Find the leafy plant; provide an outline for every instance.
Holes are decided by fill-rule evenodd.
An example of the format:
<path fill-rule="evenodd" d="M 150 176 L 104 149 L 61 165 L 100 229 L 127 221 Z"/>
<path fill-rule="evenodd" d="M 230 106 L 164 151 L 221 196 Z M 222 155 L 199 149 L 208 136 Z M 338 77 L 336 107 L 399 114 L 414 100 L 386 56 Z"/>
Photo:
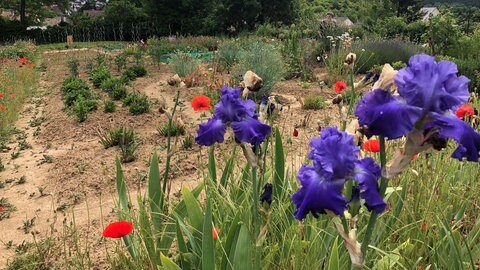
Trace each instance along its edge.
<path fill-rule="evenodd" d="M 245 53 L 243 49 L 239 43 L 233 40 L 229 41 L 227 41 L 220 44 L 218 48 L 218 55 L 219 59 L 225 63 L 227 70 L 230 70 L 240 59 Z"/>
<path fill-rule="evenodd" d="M 263 87 L 255 95 L 256 100 L 264 94 L 269 94 L 276 83 L 283 78 L 285 71 L 283 60 L 277 48 L 272 45 L 257 41 L 256 41 L 246 47 L 245 55 L 232 70 L 235 77 L 234 79 L 243 78 L 243 75 L 249 70 L 254 72 L 263 79 Z"/>
<path fill-rule="evenodd" d="M 87 119 L 89 112 L 96 108 L 97 105 L 95 100 L 85 100 L 84 96 L 79 96 L 75 101 L 73 104 L 72 109 L 73 114 L 76 116 L 78 122 L 83 122 Z"/>
<path fill-rule="evenodd" d="M 308 110 L 319 110 L 325 108 L 325 101 L 321 96 L 315 95 L 310 95 L 306 97 L 304 102 L 303 109 Z"/>
<path fill-rule="evenodd" d="M 119 72 L 126 67 L 127 61 L 128 60 L 126 56 L 122 53 L 116 56 L 114 61 L 118 72 Z"/>
<path fill-rule="evenodd" d="M 173 66 L 172 67 L 173 72 L 177 74 L 182 78 L 189 74 L 193 73 L 196 69 L 200 61 L 186 52 L 178 51 L 177 51 L 171 56 L 169 64 L 169 65 Z"/>
<path fill-rule="evenodd" d="M 136 92 L 129 94 L 123 101 L 124 106 L 129 106 L 129 112 L 133 114 L 134 115 L 136 115 L 144 113 L 149 112 L 149 103 L 148 98 L 145 94 L 141 94 L 137 92 Z"/>
<path fill-rule="evenodd" d="M 116 108 L 116 105 L 114 101 L 110 100 L 109 100 L 105 102 L 104 107 L 104 112 L 107 113 L 111 113 L 115 112 Z"/>
<path fill-rule="evenodd" d="M 138 147 L 136 142 L 137 138 L 135 134 L 133 129 L 125 127 L 120 127 L 116 128 L 111 128 L 107 134 L 103 133 L 101 130 L 97 130 L 100 140 L 101 144 L 103 145 L 105 149 L 115 146 L 119 146 L 121 152 L 122 162 L 130 162 L 135 160 L 136 156 L 136 152 Z"/>
<path fill-rule="evenodd" d="M 71 76 L 76 77 L 80 76 L 79 75 L 79 67 L 80 65 L 78 60 L 74 58 L 71 58 L 67 63 L 67 65 L 70 71 Z"/>
<path fill-rule="evenodd" d="M 114 78 L 112 77 L 102 82 L 101 87 L 102 90 L 108 93 L 110 97 L 114 100 L 120 100 L 126 97 L 127 95 L 127 90 L 122 80 L 120 79 Z"/>
<path fill-rule="evenodd" d="M 183 125 L 179 125 L 173 122 L 171 126 L 167 123 L 159 127 L 158 130 L 159 134 L 164 137 L 173 136 L 175 137 L 180 136 L 185 134 L 185 128 Z"/>
<path fill-rule="evenodd" d="M 4 211 L 0 211 L 0 221 L 4 219 L 9 218 L 11 213 L 17 210 L 15 206 L 10 203 L 7 199 L 8 198 L 0 197 L 0 206 L 3 210 Z"/>
<path fill-rule="evenodd" d="M 94 86 L 98 88 L 99 87 L 100 87 L 103 82 L 111 78 L 113 76 L 112 75 L 108 69 L 106 68 L 107 67 L 102 65 L 95 68 L 94 67 L 90 73 L 90 78 Z"/>

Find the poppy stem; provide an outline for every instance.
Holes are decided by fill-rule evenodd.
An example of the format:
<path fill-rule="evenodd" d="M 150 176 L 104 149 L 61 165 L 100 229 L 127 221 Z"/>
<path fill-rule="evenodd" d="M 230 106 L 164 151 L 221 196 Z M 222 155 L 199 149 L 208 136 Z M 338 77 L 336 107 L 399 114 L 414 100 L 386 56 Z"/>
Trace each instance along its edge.
<path fill-rule="evenodd" d="M 375 228 L 376 221 L 379 215 L 373 211 L 370 216 L 366 231 L 361 247 L 361 251 L 365 259 L 366 258 L 368 245 L 370 244 L 370 240 L 372 235 Z M 380 146 L 380 161 L 382 172 L 386 167 L 386 157 L 385 136 L 379 136 Z M 382 176 L 380 183 L 379 191 L 382 198 L 384 197 L 388 183 L 388 179 Z"/>

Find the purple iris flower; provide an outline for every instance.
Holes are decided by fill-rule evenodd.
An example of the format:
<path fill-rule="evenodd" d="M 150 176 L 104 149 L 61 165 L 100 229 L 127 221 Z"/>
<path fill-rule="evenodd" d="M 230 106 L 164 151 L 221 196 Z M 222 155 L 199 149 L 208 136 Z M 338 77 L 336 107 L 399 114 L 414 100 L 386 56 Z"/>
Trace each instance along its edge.
<path fill-rule="evenodd" d="M 271 133 L 271 127 L 257 120 L 258 116 L 255 112 L 256 108 L 256 104 L 251 100 L 243 100 L 241 96 L 241 89 L 235 89 L 227 86 L 221 87 L 221 97 L 219 102 L 215 107 L 215 114 L 206 123 L 200 124 L 195 140 L 199 145 L 210 146 L 216 142 L 220 143 L 224 141 L 224 136 L 226 132 L 227 124 L 232 127 L 236 140 L 242 143 L 248 143 L 255 144 L 263 142 L 266 136 Z"/>
<path fill-rule="evenodd" d="M 355 112 L 361 126 L 367 125 L 369 135 L 381 135 L 393 140 L 405 135 L 415 128 L 421 131 L 428 131 L 429 136 L 437 136 L 443 139 L 451 138 L 457 142 L 458 146 L 451 157 L 461 160 L 465 158 L 470 161 L 478 161 L 480 148 L 480 134 L 463 121 L 454 116 L 453 111 L 469 99 L 468 85 L 469 81 L 465 76 L 457 76 L 458 69 L 454 63 L 449 61 L 436 62 L 433 57 L 423 54 L 411 56 L 409 66 L 400 70 L 394 79 L 397 86 L 399 95 L 395 96 L 389 92 L 381 89 L 376 89 L 364 95 L 357 105 Z"/>
<path fill-rule="evenodd" d="M 381 175 L 379 166 L 370 158 L 358 160 L 359 147 L 354 144 L 353 136 L 346 133 L 338 131 L 335 127 L 329 127 L 322 130 L 321 136 L 311 140 L 310 145 L 312 149 L 308 156 L 314 165 L 302 165 L 298 173 L 298 177 L 302 186 L 292 197 L 293 202 L 297 208 L 294 215 L 299 220 L 303 220 L 310 211 L 315 218 L 320 213 L 325 213 L 325 210 L 329 210 L 338 215 L 342 215 L 347 205 L 346 199 L 342 194 L 345 182 L 349 179 L 351 179 L 358 183 L 360 191 L 360 197 L 365 200 L 365 204 L 368 210 L 380 213 L 384 211 L 386 205 L 379 193 L 378 184 L 378 180 Z"/>

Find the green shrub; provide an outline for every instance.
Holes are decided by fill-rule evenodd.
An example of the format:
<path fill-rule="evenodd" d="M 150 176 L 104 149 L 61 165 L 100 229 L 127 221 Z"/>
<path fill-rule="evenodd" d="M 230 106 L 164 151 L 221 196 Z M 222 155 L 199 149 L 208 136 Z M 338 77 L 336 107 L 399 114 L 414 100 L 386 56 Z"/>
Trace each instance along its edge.
<path fill-rule="evenodd" d="M 71 76 L 78 77 L 79 73 L 79 71 L 78 70 L 80 65 L 78 60 L 73 58 L 67 62 L 67 65 L 70 71 L 71 75 Z"/>
<path fill-rule="evenodd" d="M 239 43 L 234 40 L 224 42 L 219 45 L 218 50 L 218 56 L 221 61 L 223 61 L 227 69 L 228 70 L 229 70 L 239 61 L 241 57 L 244 53 L 242 48 Z"/>
<path fill-rule="evenodd" d="M 304 106 L 303 104 L 303 109 L 308 110 L 319 110 L 325 108 L 325 101 L 321 96 L 315 95 L 310 95 L 305 98 Z"/>
<path fill-rule="evenodd" d="M 126 67 L 127 61 L 128 60 L 126 56 L 123 53 L 116 56 L 114 61 L 117 68 L 118 73 L 119 72 L 124 68 Z"/>
<path fill-rule="evenodd" d="M 65 94 L 78 91 L 82 89 L 84 89 L 88 90 L 89 88 L 88 84 L 80 78 L 72 76 L 68 76 L 62 83 L 61 90 L 63 94 Z"/>
<path fill-rule="evenodd" d="M 148 112 L 149 110 L 149 103 L 148 98 L 146 95 L 137 93 L 138 92 L 136 92 L 129 94 L 123 101 L 123 102 L 125 106 L 129 106 L 129 112 L 133 114 L 133 115 L 137 115 Z"/>
<path fill-rule="evenodd" d="M 99 87 L 100 87 L 103 82 L 111 78 L 113 76 L 112 75 L 108 69 L 104 66 L 99 66 L 97 67 L 92 69 L 91 73 L 90 74 L 90 78 L 94 86 L 98 88 Z"/>
<path fill-rule="evenodd" d="M 127 90 L 122 80 L 121 79 L 113 78 L 113 77 L 104 81 L 101 85 L 101 89 L 109 94 L 110 97 L 114 100 L 120 100 L 126 97 L 127 95 Z"/>
<path fill-rule="evenodd" d="M 104 107 L 104 112 L 107 113 L 111 113 L 115 112 L 116 108 L 116 105 L 114 101 L 110 100 L 109 100 L 105 102 Z"/>
<path fill-rule="evenodd" d="M 182 78 L 189 74 L 193 73 L 200 62 L 199 60 L 191 56 L 188 52 L 177 51 L 171 56 L 170 60 L 169 65 L 171 65 L 174 73 L 178 74 Z"/>
<path fill-rule="evenodd" d="M 132 70 L 137 78 L 140 77 L 144 77 L 147 73 L 147 71 L 145 67 L 138 65 L 134 65 L 136 66 L 129 67 L 128 69 Z"/>
<path fill-rule="evenodd" d="M 73 104 L 72 109 L 73 114 L 76 116 L 78 122 L 83 122 L 86 120 L 89 113 L 92 109 L 92 101 L 90 100 L 86 100 L 83 96 L 79 96 L 75 101 Z"/>
<path fill-rule="evenodd" d="M 257 41 L 249 45 L 246 49 L 245 57 L 242 58 L 237 65 L 235 65 L 231 72 L 235 75 L 235 79 L 242 78 L 246 71 L 251 70 L 261 77 L 263 80 L 263 88 L 254 95 L 256 99 L 260 98 L 265 93 L 269 94 L 271 91 L 273 86 L 281 79 L 282 79 L 285 72 L 284 62 L 277 48 L 272 45 Z"/>
<path fill-rule="evenodd" d="M 128 83 L 136 79 L 136 74 L 134 70 L 132 69 L 126 69 L 122 74 L 122 75 L 120 79 L 123 83 Z"/>

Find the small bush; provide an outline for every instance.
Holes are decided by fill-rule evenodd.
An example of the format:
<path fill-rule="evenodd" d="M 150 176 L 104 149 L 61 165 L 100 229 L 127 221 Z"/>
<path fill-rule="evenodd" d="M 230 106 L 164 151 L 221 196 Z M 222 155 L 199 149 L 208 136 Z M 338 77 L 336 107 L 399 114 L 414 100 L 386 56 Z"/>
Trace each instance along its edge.
<path fill-rule="evenodd" d="M 112 113 L 116 111 L 116 105 L 114 101 L 110 100 L 108 101 L 106 101 L 104 105 L 104 112 L 107 113 Z"/>
<path fill-rule="evenodd" d="M 282 58 L 277 48 L 272 45 L 257 41 L 249 45 L 246 50 L 245 57 L 241 59 L 237 65 L 233 68 L 232 72 L 236 77 L 234 78 L 242 78 L 246 71 L 251 70 L 261 77 L 263 80 L 263 88 L 254 95 L 256 99 L 260 98 L 265 93 L 269 94 L 271 92 L 272 88 L 278 81 L 282 79 L 285 72 L 284 63 Z"/>
<path fill-rule="evenodd" d="M 148 98 L 146 95 L 137 93 L 138 92 L 136 92 L 129 94 L 123 101 L 124 106 L 129 106 L 129 112 L 133 114 L 133 115 L 137 115 L 148 112 L 149 110 L 149 105 Z"/>
<path fill-rule="evenodd" d="M 91 70 L 90 77 L 90 78 L 94 86 L 98 88 L 99 87 L 100 87 L 103 82 L 111 78 L 113 76 L 112 75 L 108 69 L 104 66 L 99 66 Z"/>
<path fill-rule="evenodd" d="M 305 103 L 304 101 L 303 109 L 308 110 L 319 110 L 325 108 L 325 100 L 321 97 L 317 95 L 309 95 L 309 96 L 305 98 Z"/>
<path fill-rule="evenodd" d="M 121 79 L 113 78 L 113 77 L 104 81 L 101 85 L 101 89 L 109 94 L 110 97 L 114 100 L 120 100 L 126 97 L 127 95 L 127 90 L 122 80 Z"/>
<path fill-rule="evenodd" d="M 95 100 L 86 100 L 81 96 L 73 103 L 72 110 L 73 113 L 76 117 L 78 122 L 83 122 L 87 119 L 89 112 L 96 109 L 97 105 Z"/>
<path fill-rule="evenodd" d="M 120 54 L 116 56 L 114 61 L 118 72 L 119 72 L 124 68 L 126 67 L 127 62 L 127 58 L 124 54 Z"/>
<path fill-rule="evenodd" d="M 244 53 L 242 48 L 238 42 L 233 41 L 229 41 L 223 43 L 219 45 L 218 52 L 218 56 L 221 61 L 223 61 L 228 71 L 229 70 L 240 60 L 240 59 Z"/>
<path fill-rule="evenodd" d="M 134 70 L 130 69 L 126 69 L 122 74 L 121 78 L 120 79 L 122 82 L 126 84 L 130 82 L 130 81 L 134 81 L 136 78 L 136 74 Z"/>
<path fill-rule="evenodd" d="M 79 75 L 79 67 L 80 65 L 78 60 L 76 59 L 72 59 L 67 62 L 67 65 L 70 71 L 71 75 L 71 76 L 78 77 Z"/>
<path fill-rule="evenodd" d="M 181 77 L 183 78 L 184 77 L 188 74 L 190 74 L 194 72 L 200 62 L 199 60 L 193 57 L 188 53 L 179 51 L 176 51 L 172 56 L 169 63 L 172 67 L 173 71 Z"/>
<path fill-rule="evenodd" d="M 171 128 L 168 123 L 164 124 L 163 126 L 159 127 L 158 131 L 161 136 L 166 137 L 170 136 L 175 137 L 180 136 L 185 134 L 185 127 L 181 125 L 177 125 L 176 123 L 172 122 Z"/>
<path fill-rule="evenodd" d="M 138 65 L 137 65 L 127 68 L 131 70 L 136 74 L 134 75 L 138 78 L 139 77 L 144 77 L 147 73 L 147 71 L 145 67 Z"/>

